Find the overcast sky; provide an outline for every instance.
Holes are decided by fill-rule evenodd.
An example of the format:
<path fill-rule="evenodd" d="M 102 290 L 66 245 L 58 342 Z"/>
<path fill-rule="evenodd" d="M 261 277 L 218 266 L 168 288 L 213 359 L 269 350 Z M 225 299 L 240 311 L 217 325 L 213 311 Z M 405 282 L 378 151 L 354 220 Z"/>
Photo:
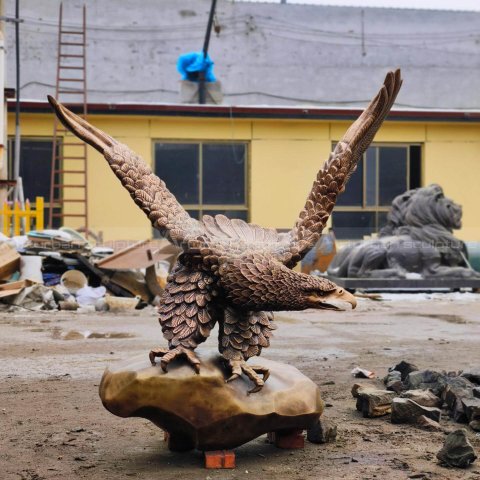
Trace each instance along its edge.
<path fill-rule="evenodd" d="M 480 11 L 480 0 L 286 0 L 287 3 L 313 4 L 328 5 L 334 5 L 376 7 L 411 8 L 463 10 Z M 261 1 L 273 3 L 280 3 L 281 0 L 246 0 L 249 1 Z"/>

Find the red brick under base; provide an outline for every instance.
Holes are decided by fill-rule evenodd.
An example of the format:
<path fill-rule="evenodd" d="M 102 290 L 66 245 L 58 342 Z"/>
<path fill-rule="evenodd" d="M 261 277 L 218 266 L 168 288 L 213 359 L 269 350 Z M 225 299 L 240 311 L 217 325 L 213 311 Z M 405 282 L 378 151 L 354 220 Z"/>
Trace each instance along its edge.
<path fill-rule="evenodd" d="M 233 469 L 236 467 L 235 460 L 235 452 L 228 450 L 218 450 L 216 451 L 208 451 L 204 452 L 205 462 L 205 469 Z"/>
<path fill-rule="evenodd" d="M 305 438 L 304 440 L 303 430 L 282 430 L 284 431 L 269 432 L 267 437 L 269 442 L 273 444 L 278 448 L 287 449 L 303 449 L 305 444 Z"/>

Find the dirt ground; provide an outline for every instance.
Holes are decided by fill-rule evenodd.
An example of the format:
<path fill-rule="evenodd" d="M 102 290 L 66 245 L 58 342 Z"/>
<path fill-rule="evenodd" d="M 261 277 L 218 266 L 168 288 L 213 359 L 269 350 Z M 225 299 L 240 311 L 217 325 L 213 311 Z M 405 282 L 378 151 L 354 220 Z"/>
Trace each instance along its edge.
<path fill-rule="evenodd" d="M 357 310 L 339 313 L 310 311 L 277 314 L 278 329 L 270 349 L 264 351 L 264 357 L 293 364 L 317 383 L 328 406 L 324 415 L 339 425 L 337 444 L 315 445 L 307 443 L 304 450 L 284 451 L 268 445 L 264 436 L 237 449 L 237 469 L 232 471 L 204 471 L 200 452 L 172 453 L 165 447 L 161 430 L 142 419 L 121 419 L 104 410 L 98 396 L 99 381 L 107 365 L 148 351 L 163 342 L 154 309 L 127 315 L 34 312 L 0 313 L 0 432 L 0 478 L 29 480 L 58 479 L 217 479 L 255 478 L 270 479 L 480 479 L 480 460 L 466 471 L 452 470 L 438 466 L 435 456 L 443 443 L 445 434 L 426 432 L 411 426 L 391 424 L 388 417 L 364 420 L 357 411 L 350 390 L 355 381 L 349 372 L 357 365 L 374 371 L 380 379 L 390 366 L 405 358 L 423 368 L 458 370 L 480 365 L 480 294 L 386 295 L 381 303 L 361 298 Z M 216 347 L 216 334 L 198 352 L 213 353 Z M 469 430 L 469 437 L 480 456 L 480 436 Z M 447 431 L 458 427 L 445 414 L 441 422 Z M 84 338 L 87 332 L 95 332 L 99 338 Z M 360 382 L 381 385 L 381 379 Z"/>

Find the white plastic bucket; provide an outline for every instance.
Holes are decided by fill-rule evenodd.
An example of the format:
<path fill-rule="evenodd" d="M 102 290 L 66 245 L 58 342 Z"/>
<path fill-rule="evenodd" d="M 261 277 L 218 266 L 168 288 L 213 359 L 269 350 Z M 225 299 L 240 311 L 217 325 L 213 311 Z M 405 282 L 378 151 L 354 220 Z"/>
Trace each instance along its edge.
<path fill-rule="evenodd" d="M 60 280 L 61 285 L 65 287 L 72 294 L 76 294 L 78 290 L 86 286 L 88 282 L 87 278 L 81 271 L 75 270 L 67 270 L 62 276 Z"/>

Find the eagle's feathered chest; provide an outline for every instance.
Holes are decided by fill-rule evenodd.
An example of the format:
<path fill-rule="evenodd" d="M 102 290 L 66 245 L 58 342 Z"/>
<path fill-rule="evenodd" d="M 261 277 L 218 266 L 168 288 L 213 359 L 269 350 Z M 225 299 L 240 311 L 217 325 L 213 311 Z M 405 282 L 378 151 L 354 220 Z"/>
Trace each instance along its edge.
<path fill-rule="evenodd" d="M 218 271 L 218 283 L 227 301 L 235 306 L 244 308 L 253 311 L 274 310 L 286 310 L 304 308 L 300 303 L 301 299 L 297 292 L 296 273 L 277 262 L 269 256 L 257 253 L 252 255 L 231 259 L 225 259 L 220 263 Z"/>

